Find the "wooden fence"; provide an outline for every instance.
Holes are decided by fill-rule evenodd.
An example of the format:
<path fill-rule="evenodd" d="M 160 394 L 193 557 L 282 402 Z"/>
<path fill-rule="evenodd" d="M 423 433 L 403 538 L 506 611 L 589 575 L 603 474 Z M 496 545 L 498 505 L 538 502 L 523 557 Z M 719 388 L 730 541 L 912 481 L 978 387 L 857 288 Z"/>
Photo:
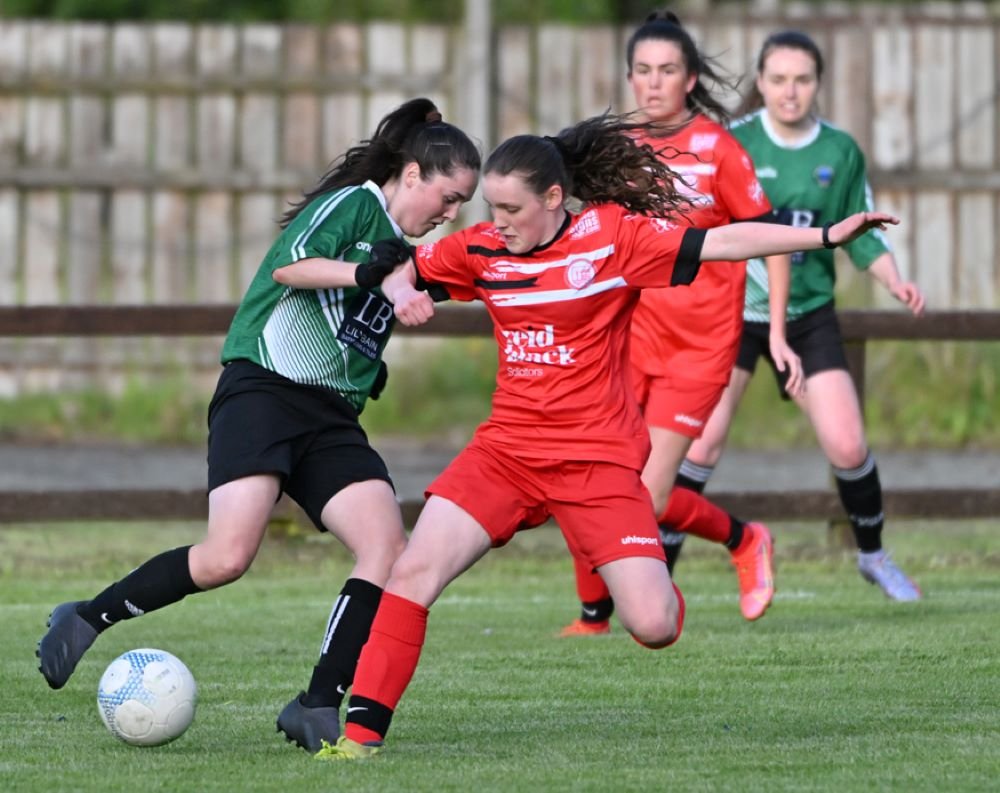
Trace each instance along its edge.
<path fill-rule="evenodd" d="M 224 334 L 236 308 L 232 304 L 215 305 L 84 307 L 0 307 L 0 338 L 32 336 L 68 337 L 179 336 Z M 203 519 L 207 513 L 205 490 L 136 489 L 132 490 L 68 490 L 3 492 L 0 496 L 0 523 L 69 520 L 168 519 Z M 845 311 L 840 313 L 843 334 L 851 352 L 852 363 L 863 367 L 854 373 L 863 389 L 864 346 L 868 340 L 1000 340 L 1000 311 L 960 312 L 931 312 L 920 319 L 897 312 Z M 923 488 L 915 489 L 890 489 L 885 492 L 885 510 L 894 517 L 994 518 L 1000 514 L 1000 488 Z M 712 499 L 731 512 L 767 519 L 842 518 L 842 508 L 833 489 L 786 492 L 712 492 Z M 432 323 L 414 328 L 400 327 L 399 332 L 410 335 L 462 336 L 492 334 L 492 324 L 483 309 L 443 305 Z M 401 505 L 408 525 L 412 525 L 422 504 L 408 500 Z M 286 515 L 291 508 L 286 500 L 281 509 Z"/>

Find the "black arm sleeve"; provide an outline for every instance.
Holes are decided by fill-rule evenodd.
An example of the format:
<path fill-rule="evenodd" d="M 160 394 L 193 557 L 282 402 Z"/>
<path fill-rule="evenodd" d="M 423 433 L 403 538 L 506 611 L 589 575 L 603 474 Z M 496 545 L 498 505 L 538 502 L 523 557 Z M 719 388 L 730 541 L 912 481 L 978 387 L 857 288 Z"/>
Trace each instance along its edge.
<path fill-rule="evenodd" d="M 422 291 L 426 291 L 431 298 L 433 302 L 443 302 L 450 299 L 450 295 L 444 285 L 431 283 L 427 282 L 421 274 L 414 258 L 414 268 L 416 272 L 416 276 L 415 289 Z"/>
<path fill-rule="evenodd" d="M 703 229 L 689 228 L 685 232 L 675 261 L 670 286 L 688 285 L 692 282 L 700 269 L 701 261 L 701 252 L 707 231 Z"/>

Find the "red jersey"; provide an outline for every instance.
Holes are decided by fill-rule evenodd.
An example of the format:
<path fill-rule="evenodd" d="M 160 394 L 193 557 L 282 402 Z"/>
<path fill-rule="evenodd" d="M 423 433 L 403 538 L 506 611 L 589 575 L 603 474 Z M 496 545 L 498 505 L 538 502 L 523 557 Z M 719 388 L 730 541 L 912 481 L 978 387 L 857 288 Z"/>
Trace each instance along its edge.
<path fill-rule="evenodd" d="M 668 221 L 632 214 L 616 204 L 603 204 L 569 217 L 553 242 L 523 254 L 510 254 L 492 223 L 482 223 L 417 248 L 415 262 L 423 279 L 444 286 L 454 300 L 483 300 L 492 319 L 500 358 L 490 418 L 476 430 L 478 435 L 517 456 L 569 460 L 607 461 L 641 469 L 649 452 L 649 438 L 628 378 L 629 324 L 642 287 L 667 287 L 676 268 L 681 279 L 697 271 L 703 237 Z"/>
<path fill-rule="evenodd" d="M 745 290 L 745 262 L 706 262 L 690 287 L 645 291 L 633 318 L 632 364 L 644 373 L 655 376 L 671 374 L 693 380 L 727 383 L 735 361 L 742 324 Z M 641 138 L 661 152 L 661 158 L 681 177 L 676 183 L 679 191 L 694 203 L 680 222 L 698 228 L 709 228 L 759 217 L 771 208 L 755 173 L 753 163 L 742 147 L 722 126 L 699 114 L 677 134 L 668 138 Z"/>

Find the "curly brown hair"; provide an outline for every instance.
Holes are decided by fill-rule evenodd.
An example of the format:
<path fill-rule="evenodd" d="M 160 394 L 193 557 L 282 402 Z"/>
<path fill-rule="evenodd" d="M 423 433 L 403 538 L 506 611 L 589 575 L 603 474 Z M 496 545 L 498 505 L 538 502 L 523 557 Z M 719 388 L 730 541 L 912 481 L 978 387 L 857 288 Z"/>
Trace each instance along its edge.
<path fill-rule="evenodd" d="M 663 126 L 633 120 L 636 116 L 605 113 L 582 121 L 554 136 L 519 135 L 504 141 L 491 153 L 484 166 L 484 173 L 518 174 L 536 194 L 541 195 L 553 185 L 559 184 L 567 198 L 575 198 L 587 204 L 616 203 L 634 212 L 666 218 L 687 211 L 691 204 L 675 188 L 676 174 L 661 158 L 653 146 L 635 140 L 642 134 L 664 135 Z"/>

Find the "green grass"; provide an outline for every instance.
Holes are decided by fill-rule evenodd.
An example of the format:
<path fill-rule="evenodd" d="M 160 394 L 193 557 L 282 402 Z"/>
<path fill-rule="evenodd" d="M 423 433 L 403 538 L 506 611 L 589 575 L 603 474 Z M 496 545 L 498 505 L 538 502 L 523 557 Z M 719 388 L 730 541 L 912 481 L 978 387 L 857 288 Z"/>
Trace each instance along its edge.
<path fill-rule="evenodd" d="M 329 538 L 312 535 L 298 541 L 267 541 L 253 570 L 238 583 L 116 628 L 98 640 L 65 690 L 52 693 L 35 670 L 33 651 L 51 605 L 88 595 L 161 548 L 196 540 L 202 528 L 196 524 L 11 526 L 0 531 L 0 577 L 5 647 L 0 659 L 1 789 L 7 791 L 413 791 L 826 790 L 993 791 L 1000 776 L 1000 556 L 996 522 L 895 524 L 886 533 L 897 559 L 920 581 L 928 597 L 920 604 L 892 604 L 858 577 L 849 551 L 832 545 L 822 525 L 776 526 L 779 596 L 763 621 L 747 625 L 738 614 L 732 573 L 719 548 L 689 542 L 676 576 L 688 599 L 686 632 L 676 647 L 656 653 L 641 649 L 616 625 L 611 636 L 559 641 L 553 634 L 575 612 L 570 563 L 556 531 L 547 527 L 518 537 L 508 548 L 493 553 L 448 589 L 433 611 L 423 661 L 396 715 L 386 754 L 369 764 L 320 764 L 278 738 L 272 725 L 279 708 L 307 681 L 329 605 L 350 563 Z M 104 730 L 95 708 L 96 683 L 105 665 L 119 653 L 138 646 L 159 646 L 177 653 L 194 671 L 202 692 L 196 720 L 186 735 L 166 747 L 139 750 L 119 743 Z"/>

